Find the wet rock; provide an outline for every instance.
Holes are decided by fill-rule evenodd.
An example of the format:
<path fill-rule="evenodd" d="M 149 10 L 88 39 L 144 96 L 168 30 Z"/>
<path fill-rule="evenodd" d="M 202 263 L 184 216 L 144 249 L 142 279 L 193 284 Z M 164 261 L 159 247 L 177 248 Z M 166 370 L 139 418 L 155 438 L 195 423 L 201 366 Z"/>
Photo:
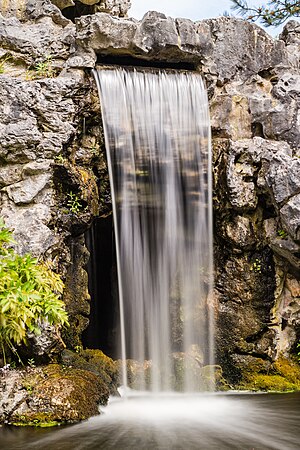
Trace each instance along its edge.
<path fill-rule="evenodd" d="M 68 270 L 65 284 L 66 288 L 63 297 L 69 317 L 70 327 L 64 331 L 63 335 L 65 343 L 72 348 L 74 348 L 81 345 L 81 334 L 88 324 L 88 316 L 90 312 L 90 296 L 88 290 L 88 275 L 86 269 L 86 265 L 88 260 L 89 254 L 84 244 L 84 238 L 80 236 L 79 238 L 72 240 L 70 247 L 71 251 L 71 264 Z"/>
<path fill-rule="evenodd" d="M 119 363 L 106 356 L 102 351 L 89 349 L 84 350 L 79 348 L 76 353 L 69 350 L 64 350 L 61 355 L 61 360 L 64 365 L 78 369 L 88 370 L 97 375 L 106 385 L 111 395 L 117 395 L 117 389 L 119 382 Z"/>
<path fill-rule="evenodd" d="M 299 261 L 300 246 L 293 241 L 293 240 L 289 238 L 283 239 L 279 238 L 278 235 L 273 235 L 269 240 L 270 246 L 275 253 L 283 258 L 293 267 L 299 270 L 300 268 L 300 259 Z"/>
<path fill-rule="evenodd" d="M 24 370 L 4 371 L 1 375 L 1 386 L 0 421 L 6 423 L 20 425 L 49 426 L 69 422 L 74 422 L 86 419 L 91 416 L 99 414 L 98 405 L 107 403 L 109 392 L 103 382 L 94 374 L 88 371 L 60 366 L 55 363 L 44 367 Z"/>
<path fill-rule="evenodd" d="M 266 361 L 260 360 L 256 358 L 249 359 L 249 356 L 240 357 L 238 363 L 242 369 L 243 379 L 237 388 L 244 390 L 259 391 L 273 391 L 277 392 L 290 391 L 299 391 L 300 387 L 300 373 L 298 364 L 285 358 L 281 357 L 272 365 Z"/>
<path fill-rule="evenodd" d="M 249 218 L 241 216 L 236 216 L 233 221 L 226 224 L 226 235 L 230 241 L 234 244 L 235 247 L 242 248 L 251 248 L 256 241 L 253 230 L 253 226 Z"/>

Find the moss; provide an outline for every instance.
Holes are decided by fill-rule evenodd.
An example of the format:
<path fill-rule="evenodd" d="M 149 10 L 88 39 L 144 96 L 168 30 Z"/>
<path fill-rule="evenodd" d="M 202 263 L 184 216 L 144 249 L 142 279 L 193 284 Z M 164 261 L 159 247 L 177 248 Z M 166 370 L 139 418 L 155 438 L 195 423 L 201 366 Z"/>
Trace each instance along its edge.
<path fill-rule="evenodd" d="M 243 378 L 237 387 L 239 389 L 243 389 L 255 391 L 274 391 L 279 392 L 296 391 L 300 391 L 300 366 L 294 361 L 288 359 L 281 356 L 271 365 L 268 372 L 254 362 L 252 366 L 248 365 L 243 371 Z"/>
<path fill-rule="evenodd" d="M 283 377 L 279 375 L 249 374 L 245 380 L 239 384 L 238 389 L 244 390 L 259 391 L 267 391 L 284 392 L 300 390 L 300 385 L 297 386 L 296 384 L 289 381 Z"/>
<path fill-rule="evenodd" d="M 95 350 L 87 349 L 82 352 L 83 358 L 93 367 L 98 371 L 101 377 L 107 384 L 111 394 L 116 394 L 117 386 L 119 379 L 119 374 L 120 372 L 118 363 L 106 355 L 100 350 Z"/>
<path fill-rule="evenodd" d="M 89 349 L 85 350 L 80 350 L 77 354 L 69 350 L 65 350 L 62 354 L 62 362 L 67 366 L 72 367 L 77 369 L 81 369 L 89 371 L 97 375 L 100 379 L 107 387 L 111 394 L 115 394 L 116 392 L 119 374 L 119 368 L 118 363 L 107 356 L 100 350 L 92 350 Z"/>
<path fill-rule="evenodd" d="M 289 381 L 297 385 L 299 390 L 300 388 L 300 368 L 299 364 L 295 361 L 283 357 L 279 357 L 275 363 L 274 364 L 274 370 L 279 374 L 284 377 Z"/>
<path fill-rule="evenodd" d="M 107 404 L 109 393 L 109 389 L 99 376 L 89 371 L 55 364 L 50 365 L 21 372 L 21 377 L 19 385 L 26 392 L 25 401 L 20 407 L 15 410 L 9 418 L 8 422 L 16 426 L 30 426 L 41 427 L 52 426 L 84 420 L 94 415 L 99 415 L 98 404 Z"/>
<path fill-rule="evenodd" d="M 28 426 L 33 427 L 44 428 L 48 428 L 61 425 L 65 422 L 53 421 L 49 421 L 45 414 L 36 414 L 36 418 L 33 420 L 28 422 L 25 416 L 21 417 L 19 422 L 13 422 L 12 424 L 13 426 L 22 427 Z"/>

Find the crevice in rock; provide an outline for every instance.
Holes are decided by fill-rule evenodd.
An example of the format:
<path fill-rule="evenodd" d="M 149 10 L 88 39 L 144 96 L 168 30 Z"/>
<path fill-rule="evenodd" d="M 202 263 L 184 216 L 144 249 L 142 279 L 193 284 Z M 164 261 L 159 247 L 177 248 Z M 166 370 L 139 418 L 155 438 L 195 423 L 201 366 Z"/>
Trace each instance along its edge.
<path fill-rule="evenodd" d="M 275 218 L 277 217 L 277 213 L 275 208 L 273 204 L 267 199 L 265 195 L 259 195 L 258 198 L 258 204 L 260 207 L 262 211 L 263 217 L 262 216 L 262 221 L 267 220 L 265 219 Z"/>
<path fill-rule="evenodd" d="M 257 122 L 253 122 L 251 125 L 252 137 L 258 137 L 265 138 L 265 136 L 262 123 Z"/>
<path fill-rule="evenodd" d="M 95 12 L 95 6 L 93 5 L 86 5 L 80 2 L 75 1 L 75 6 L 71 6 L 63 9 L 62 12 L 63 16 L 72 21 L 73 22 L 75 22 L 75 19 L 82 16 L 92 14 Z"/>
<path fill-rule="evenodd" d="M 185 61 L 181 62 L 173 62 L 161 61 L 153 59 L 142 59 L 127 55 L 120 55 L 116 56 L 112 55 L 98 55 L 97 59 L 98 69 L 105 68 L 106 65 L 111 66 L 123 66 L 135 68 L 143 67 L 143 68 L 151 70 L 156 69 L 169 69 L 194 71 L 197 70 L 197 64 L 190 63 Z"/>
<path fill-rule="evenodd" d="M 260 338 L 262 338 L 264 334 L 268 331 L 268 327 L 266 326 L 265 326 L 258 332 L 249 336 L 245 338 L 245 341 L 248 343 L 253 343 L 257 342 Z"/>
<path fill-rule="evenodd" d="M 269 81 L 273 84 L 271 85 L 275 85 L 278 83 L 279 79 L 276 73 L 275 72 L 273 67 L 269 67 L 271 68 L 264 69 L 258 72 L 258 74 L 260 77 Z"/>
<path fill-rule="evenodd" d="M 86 234 L 86 243 L 90 256 L 87 268 L 89 280 L 89 292 L 91 297 L 89 321 L 89 325 L 83 334 L 82 338 L 83 346 L 87 348 L 100 349 L 106 354 L 112 357 L 117 357 L 116 352 L 116 319 L 119 310 L 118 303 L 117 275 L 116 270 L 115 243 L 113 229 L 112 215 L 105 218 L 99 218 L 95 219 L 91 227 Z"/>
<path fill-rule="evenodd" d="M 251 351 L 247 352 L 239 351 L 238 349 L 237 354 L 240 355 L 251 355 L 253 357 L 261 359 L 267 361 L 273 362 L 273 359 L 271 357 L 264 353 L 260 353 L 256 351 Z"/>

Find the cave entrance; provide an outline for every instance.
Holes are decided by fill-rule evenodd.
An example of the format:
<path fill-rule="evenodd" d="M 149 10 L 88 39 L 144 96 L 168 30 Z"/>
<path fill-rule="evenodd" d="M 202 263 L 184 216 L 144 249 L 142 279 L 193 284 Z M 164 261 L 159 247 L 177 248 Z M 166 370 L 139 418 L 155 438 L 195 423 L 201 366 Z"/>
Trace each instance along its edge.
<path fill-rule="evenodd" d="M 113 219 L 111 214 L 108 217 L 95 219 L 92 225 L 85 235 L 87 247 L 90 253 L 90 256 L 87 268 L 89 280 L 89 292 L 91 296 L 91 309 L 89 318 L 90 322 L 82 337 L 82 343 L 85 348 L 97 349 L 101 349 L 104 353 L 113 358 L 117 358 L 117 351 L 116 347 L 117 339 L 117 324 L 116 319 L 119 313 L 116 263 L 115 248 L 115 242 L 113 228 Z"/>
<path fill-rule="evenodd" d="M 75 0 L 74 6 L 70 6 L 62 9 L 62 14 L 68 19 L 74 22 L 75 22 L 75 19 L 84 15 L 89 15 L 94 13 L 95 11 L 95 5 L 90 5 L 84 4 Z"/>

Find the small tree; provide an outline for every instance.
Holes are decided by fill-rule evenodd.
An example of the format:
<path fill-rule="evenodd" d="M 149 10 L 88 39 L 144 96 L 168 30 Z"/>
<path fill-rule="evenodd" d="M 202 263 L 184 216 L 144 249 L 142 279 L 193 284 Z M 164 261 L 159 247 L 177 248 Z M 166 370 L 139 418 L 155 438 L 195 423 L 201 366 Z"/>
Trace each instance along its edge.
<path fill-rule="evenodd" d="M 11 231 L 5 226 L 4 222 L 0 218 L 0 346 L 2 350 L 4 359 L 6 365 L 5 346 L 18 356 L 15 346 L 22 343 L 26 344 L 27 339 L 27 331 L 33 332 L 39 335 L 41 323 L 46 322 L 52 325 L 68 325 L 68 319 L 64 304 L 59 298 L 64 286 L 62 281 L 59 276 L 53 272 L 44 264 L 40 264 L 36 259 L 29 255 L 20 256 L 15 252 L 11 246 L 13 242 Z"/>
<path fill-rule="evenodd" d="M 300 1 L 292 0 L 269 0 L 266 5 L 258 6 L 260 7 L 248 6 L 247 0 L 230 0 L 233 4 L 231 8 L 250 21 L 260 20 L 263 25 L 268 26 L 278 26 L 285 22 L 288 18 L 300 16 Z"/>

